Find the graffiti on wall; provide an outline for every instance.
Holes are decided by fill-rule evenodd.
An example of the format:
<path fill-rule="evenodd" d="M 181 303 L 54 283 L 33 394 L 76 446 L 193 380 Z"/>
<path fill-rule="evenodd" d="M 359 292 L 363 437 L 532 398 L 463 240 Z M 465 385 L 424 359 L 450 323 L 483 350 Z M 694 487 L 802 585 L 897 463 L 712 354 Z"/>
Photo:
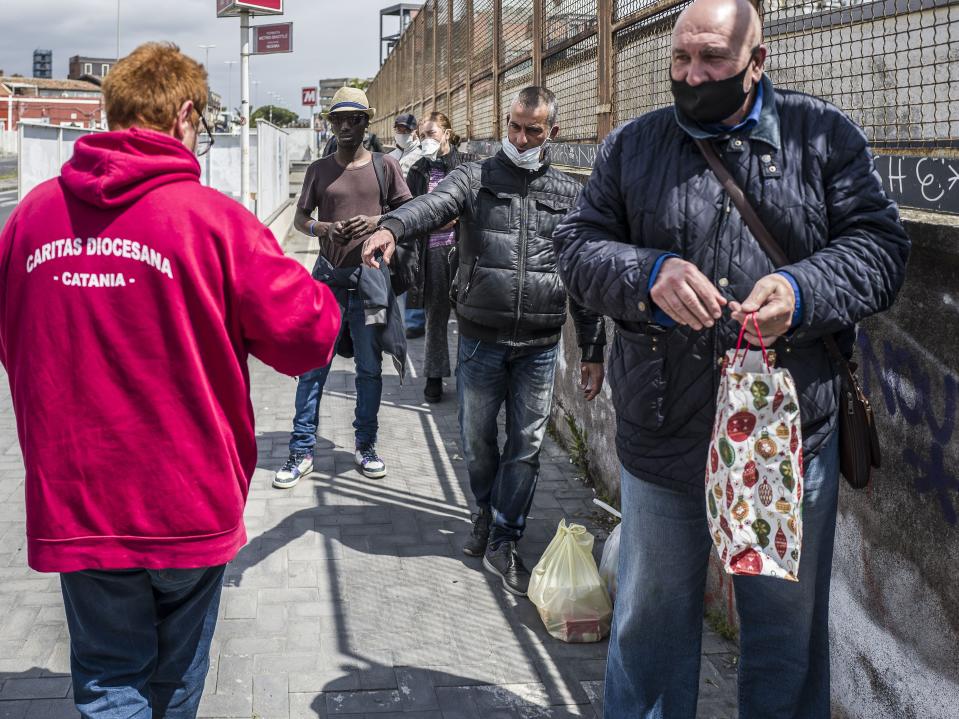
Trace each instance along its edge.
<path fill-rule="evenodd" d="M 921 442 L 901 447 L 887 446 L 885 452 L 900 451 L 903 463 L 915 471 L 911 479 L 919 494 L 933 494 L 938 503 L 945 521 L 952 525 L 958 524 L 957 501 L 959 497 L 959 467 L 949 464 L 945 451 L 959 436 L 956 431 L 958 383 L 955 375 L 940 370 L 931 363 L 922 360 L 918 353 L 901 344 L 895 344 L 888 339 L 875 338 L 860 329 L 858 340 L 862 366 L 861 375 L 864 388 L 877 413 L 886 412 L 890 418 L 900 420 L 910 427 L 921 428 Z"/>

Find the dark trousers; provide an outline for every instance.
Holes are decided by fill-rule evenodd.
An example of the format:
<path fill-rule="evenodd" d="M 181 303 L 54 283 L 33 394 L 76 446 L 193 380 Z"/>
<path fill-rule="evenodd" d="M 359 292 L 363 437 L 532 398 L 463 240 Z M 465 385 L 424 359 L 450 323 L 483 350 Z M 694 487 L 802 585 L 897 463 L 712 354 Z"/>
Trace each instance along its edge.
<path fill-rule="evenodd" d="M 558 348 L 556 344 L 546 347 L 518 348 L 475 340 L 460 336 L 457 371 L 457 384 L 461 436 L 472 492 L 477 504 L 491 508 L 493 521 L 490 540 L 492 546 L 507 540 L 516 541 L 522 536 L 538 478 L 540 450 L 545 436 L 551 404 Z M 506 405 L 506 442 L 501 456 L 498 446 L 497 416 L 504 401 Z"/>
<path fill-rule="evenodd" d="M 209 664 L 209 650 L 216 622 L 225 565 L 206 568 L 155 570 L 134 569 L 115 571 L 90 570 L 60 574 L 71 645 L 71 667 L 75 703 L 83 719 L 193 719 L 197 713 Z"/>

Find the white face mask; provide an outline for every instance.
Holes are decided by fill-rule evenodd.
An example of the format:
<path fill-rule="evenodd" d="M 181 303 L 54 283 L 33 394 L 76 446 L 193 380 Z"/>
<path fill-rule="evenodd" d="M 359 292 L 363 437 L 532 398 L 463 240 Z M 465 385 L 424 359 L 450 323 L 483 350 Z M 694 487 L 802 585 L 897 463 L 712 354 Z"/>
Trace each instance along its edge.
<path fill-rule="evenodd" d="M 408 148 L 410 144 L 412 136 L 411 134 L 403 134 L 395 133 L 394 138 L 396 145 L 399 149 L 404 150 Z"/>
<path fill-rule="evenodd" d="M 424 156 L 432 160 L 436 158 L 441 145 L 439 141 L 432 138 L 428 138 L 421 141 L 420 147 L 423 155 Z"/>
<path fill-rule="evenodd" d="M 544 151 L 545 145 L 531 148 L 523 152 L 519 151 L 506 135 L 502 142 L 502 148 L 509 159 L 519 168 L 531 171 L 536 171 L 542 166 L 541 157 Z"/>

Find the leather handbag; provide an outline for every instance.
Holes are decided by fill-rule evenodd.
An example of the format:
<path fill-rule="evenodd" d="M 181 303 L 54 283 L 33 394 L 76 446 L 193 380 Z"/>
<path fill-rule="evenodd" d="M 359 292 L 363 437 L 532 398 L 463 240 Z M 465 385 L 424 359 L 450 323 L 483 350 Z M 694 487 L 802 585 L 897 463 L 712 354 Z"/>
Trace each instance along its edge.
<path fill-rule="evenodd" d="M 823 340 L 829 355 L 839 370 L 841 385 L 839 420 L 840 466 L 841 473 L 855 490 L 865 488 L 871 480 L 873 470 L 881 466 L 881 454 L 878 434 L 872 408 L 862 389 L 856 374 L 857 365 L 843 356 L 834 337 L 826 334 Z M 707 162 L 737 208 L 750 231 L 776 266 L 781 267 L 790 264 L 789 259 L 768 231 L 745 196 L 744 192 L 723 164 L 713 147 L 708 141 L 697 139 L 696 143 Z"/>

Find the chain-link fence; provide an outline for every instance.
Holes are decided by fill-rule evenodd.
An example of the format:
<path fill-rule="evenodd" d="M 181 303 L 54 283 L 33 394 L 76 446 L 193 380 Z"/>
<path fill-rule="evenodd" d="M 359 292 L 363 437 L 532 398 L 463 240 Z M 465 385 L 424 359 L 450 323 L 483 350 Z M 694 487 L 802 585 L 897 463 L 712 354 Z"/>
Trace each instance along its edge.
<path fill-rule="evenodd" d="M 504 118 L 513 94 L 526 84 L 544 84 L 556 93 L 560 106 L 561 142 L 595 143 L 616 125 L 671 102 L 668 79 L 670 32 L 677 16 L 689 0 L 428 0 L 398 43 L 369 88 L 370 99 L 379 110 L 373 129 L 382 137 L 390 137 L 392 118 L 401 111 L 423 116 L 436 109 L 449 114 L 455 129 L 465 140 L 496 140 L 504 135 Z M 837 104 L 863 127 L 876 148 L 918 156 L 959 157 L 959 0 L 878 0 L 874 3 L 843 0 L 762 0 L 766 44 L 769 49 L 768 71 L 776 86 L 806 91 Z"/>
<path fill-rule="evenodd" d="M 438 109 L 449 115 L 454 129 L 464 140 L 481 141 L 476 147 L 488 148 L 505 134 L 505 117 L 515 92 L 529 84 L 542 84 L 558 97 L 560 133 L 552 154 L 555 163 L 589 168 L 595 155 L 595 145 L 613 128 L 651 110 L 670 104 L 669 73 L 671 31 L 678 15 L 690 0 L 428 0 L 368 88 L 371 101 L 378 110 L 373 130 L 382 137 L 390 137 L 393 116 L 408 111 L 421 118 Z M 902 206 L 959 214 L 959 0 L 761 0 L 765 41 L 769 51 L 766 69 L 776 86 L 803 91 L 833 102 L 863 127 L 878 156 L 877 165 L 889 191 Z"/>

